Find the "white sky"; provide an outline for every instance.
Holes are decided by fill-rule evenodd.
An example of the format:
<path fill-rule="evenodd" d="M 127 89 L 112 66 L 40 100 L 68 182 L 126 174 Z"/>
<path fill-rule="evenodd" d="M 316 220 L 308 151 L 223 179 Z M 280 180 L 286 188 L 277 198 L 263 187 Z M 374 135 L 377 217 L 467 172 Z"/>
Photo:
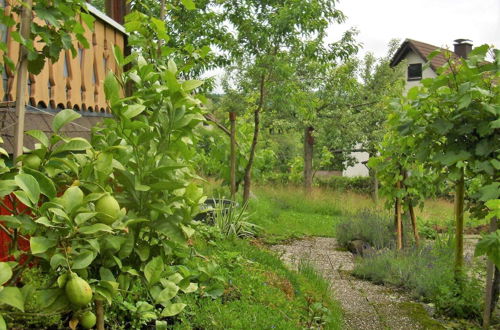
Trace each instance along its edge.
<path fill-rule="evenodd" d="M 348 18 L 344 24 L 330 27 L 329 38 L 332 41 L 341 37 L 342 32 L 351 27 L 355 27 L 359 30 L 358 41 L 362 42 L 363 48 L 360 52 L 360 56 L 369 51 L 374 53 L 378 58 L 386 55 L 388 42 L 395 38 L 403 40 L 409 38 L 442 47 L 453 48 L 453 40 L 461 38 L 472 40 L 474 47 L 485 43 L 500 47 L 500 0 L 349 0 L 339 0 L 337 6 Z"/>

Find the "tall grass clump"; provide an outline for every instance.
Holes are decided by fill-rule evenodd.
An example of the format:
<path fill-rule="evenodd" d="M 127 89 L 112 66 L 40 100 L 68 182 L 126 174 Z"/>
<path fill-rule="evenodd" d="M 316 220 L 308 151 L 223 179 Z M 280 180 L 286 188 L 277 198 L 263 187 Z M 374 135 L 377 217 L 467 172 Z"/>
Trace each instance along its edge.
<path fill-rule="evenodd" d="M 455 278 L 453 262 L 453 239 L 451 235 L 446 239 L 438 239 L 434 242 L 430 242 L 420 247 L 399 251 L 386 249 L 370 254 L 364 258 L 357 259 L 354 271 L 355 276 L 372 281 L 379 284 L 387 284 L 404 288 L 409 291 L 417 298 L 426 302 L 433 302 L 438 313 L 453 317 L 475 319 L 480 317 L 481 311 L 482 288 L 477 279 L 465 277 L 457 282 Z"/>
<path fill-rule="evenodd" d="M 378 249 L 393 246 L 394 240 L 393 227 L 393 223 L 389 214 L 385 212 L 377 211 L 373 209 L 364 209 L 355 213 L 344 216 L 340 222 L 336 226 L 336 236 L 338 243 L 342 246 L 347 247 L 349 243 L 354 240 L 361 240 L 371 245 L 370 246 Z"/>

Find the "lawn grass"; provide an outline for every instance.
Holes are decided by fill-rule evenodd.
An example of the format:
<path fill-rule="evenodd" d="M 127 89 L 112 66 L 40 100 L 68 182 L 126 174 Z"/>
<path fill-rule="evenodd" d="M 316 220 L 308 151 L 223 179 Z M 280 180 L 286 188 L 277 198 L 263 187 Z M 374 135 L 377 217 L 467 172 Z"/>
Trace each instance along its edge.
<path fill-rule="evenodd" d="M 284 240 L 306 236 L 316 236 L 333 237 L 335 233 L 335 226 L 343 217 L 347 217 L 364 209 L 384 210 L 384 203 L 383 199 L 376 206 L 369 196 L 351 192 L 341 192 L 315 187 L 310 194 L 306 195 L 300 187 L 292 186 L 259 186 L 254 189 L 254 195 L 249 204 L 249 210 L 252 214 L 252 222 L 264 228 L 263 238 L 268 243 L 274 243 Z M 453 221 L 453 203 L 445 199 L 427 200 L 423 209 L 416 208 L 419 225 L 430 224 L 445 225 Z M 471 225 L 473 220 L 467 220 Z"/>
<path fill-rule="evenodd" d="M 327 283 L 311 269 L 303 267 L 297 272 L 287 269 L 276 255 L 257 245 L 253 244 L 247 240 L 218 240 L 216 244 L 208 244 L 203 240 L 197 240 L 196 247 L 198 251 L 219 264 L 219 273 L 227 282 L 226 288 L 222 297 L 216 299 L 187 296 L 185 301 L 188 305 L 179 322 L 175 325 L 175 329 L 293 329 L 313 328 L 342 329 L 342 314 L 340 305 L 331 298 Z"/>

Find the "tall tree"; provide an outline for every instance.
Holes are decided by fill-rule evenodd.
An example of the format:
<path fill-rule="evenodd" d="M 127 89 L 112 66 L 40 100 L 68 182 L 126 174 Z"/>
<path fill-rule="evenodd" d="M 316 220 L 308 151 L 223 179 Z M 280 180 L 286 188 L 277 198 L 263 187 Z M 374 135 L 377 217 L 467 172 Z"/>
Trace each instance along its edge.
<path fill-rule="evenodd" d="M 269 108 L 268 99 L 269 92 L 273 85 L 278 85 L 283 82 L 281 75 L 279 62 L 286 58 L 285 53 L 302 51 L 309 42 L 313 40 L 320 45 L 326 34 L 327 29 L 330 24 L 344 21 L 344 15 L 335 8 L 335 1 L 319 0 L 304 1 L 296 0 L 291 1 L 273 0 L 267 1 L 253 0 L 231 1 L 222 2 L 223 14 L 234 30 L 236 43 L 232 53 L 238 58 L 237 63 L 238 70 L 244 72 L 251 84 L 247 87 L 255 96 L 255 106 L 251 110 L 253 114 L 254 128 L 253 137 L 247 164 L 245 168 L 243 198 L 246 202 L 250 197 L 251 176 L 259 135 L 261 122 L 260 116 L 263 111 Z M 309 53 L 314 55 L 314 50 Z"/>

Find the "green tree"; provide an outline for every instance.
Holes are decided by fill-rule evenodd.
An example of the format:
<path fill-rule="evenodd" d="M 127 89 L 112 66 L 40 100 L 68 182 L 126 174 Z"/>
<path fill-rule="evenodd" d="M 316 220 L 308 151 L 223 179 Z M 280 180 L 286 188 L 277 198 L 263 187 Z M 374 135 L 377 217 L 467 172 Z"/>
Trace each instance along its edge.
<path fill-rule="evenodd" d="M 232 53 L 237 62 L 237 67 L 247 78 L 246 92 L 255 100 L 255 104 L 252 108 L 254 125 L 253 139 L 249 153 L 248 161 L 245 168 L 243 199 L 247 201 L 250 195 L 251 176 L 260 130 L 260 116 L 262 111 L 268 109 L 269 105 L 267 96 L 273 85 L 277 86 L 285 80 L 279 75 L 282 64 L 287 58 L 286 54 L 290 52 L 297 53 L 305 49 L 312 40 L 317 41 L 314 45 L 320 45 L 326 33 L 326 29 L 331 23 L 343 21 L 344 17 L 342 13 L 335 8 L 335 2 L 319 0 L 309 1 L 268 1 L 264 2 L 253 0 L 238 1 L 234 0 L 222 2 L 224 17 L 234 29 L 236 41 Z M 311 47 L 309 54 L 314 54 L 314 47 Z"/>
<path fill-rule="evenodd" d="M 438 70 L 438 77 L 431 79 L 422 79 L 422 86 L 412 88 L 401 101 L 393 104 L 395 111 L 388 122 L 406 142 L 406 148 L 412 150 L 417 160 L 443 177 L 455 183 L 456 250 L 455 255 L 455 264 L 458 276 L 462 273 L 463 261 L 463 220 L 464 210 L 475 204 L 477 213 L 486 209 L 485 202 L 500 197 L 500 187 L 498 173 L 500 168 L 498 143 L 500 139 L 499 74 L 499 51 L 484 45 L 474 49 L 467 59 L 453 59 L 450 54 L 445 54 L 448 63 Z M 475 193 L 468 195 L 473 204 L 464 205 L 465 182 L 474 179 L 482 183 Z M 494 55 L 494 60 L 490 63 L 484 58 L 490 50 Z"/>

